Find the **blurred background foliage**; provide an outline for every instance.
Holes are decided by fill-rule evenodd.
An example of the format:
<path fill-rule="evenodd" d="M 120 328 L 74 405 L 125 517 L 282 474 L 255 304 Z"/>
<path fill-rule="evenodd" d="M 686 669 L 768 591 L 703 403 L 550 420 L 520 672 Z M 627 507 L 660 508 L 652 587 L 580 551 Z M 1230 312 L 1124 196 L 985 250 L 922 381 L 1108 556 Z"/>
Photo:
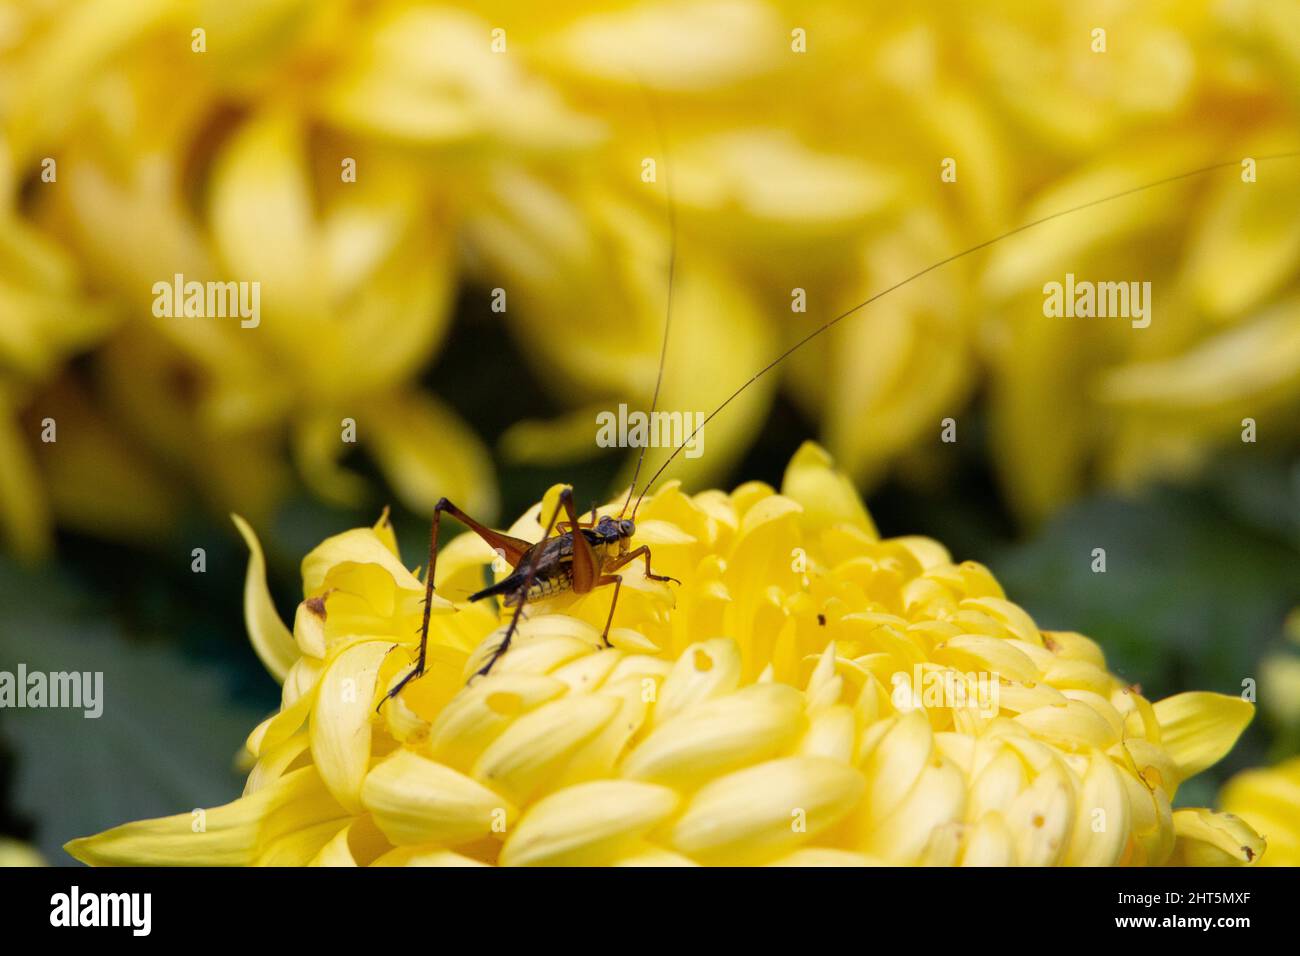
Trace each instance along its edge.
<path fill-rule="evenodd" d="M 278 0 L 18 0 L 0 8 L 0 668 L 104 670 L 108 702 L 97 723 L 57 711 L 0 713 L 0 832 L 33 841 L 56 862 L 64 839 L 125 819 L 213 803 L 238 791 L 232 755 L 277 692 L 247 648 L 239 604 L 245 557 L 225 513 L 249 515 L 268 549 L 274 593 L 292 610 L 299 558 L 328 534 L 366 522 L 391 502 L 408 562 L 422 560 L 427 512 L 444 493 L 477 515 L 509 521 L 556 481 L 571 481 L 583 502 L 625 486 L 630 462 L 593 444 L 596 410 L 648 404 L 658 362 L 670 241 L 666 183 L 672 183 L 679 260 L 662 408 L 705 411 L 817 324 L 905 276 L 1031 218 L 1204 165 L 1300 147 L 1300 6 L 1268 0 L 974 4 L 728 0 L 528 4 Z M 817 435 L 863 488 L 882 532 L 932 534 L 960 557 L 985 561 L 1043 627 L 1087 632 L 1152 699 L 1192 687 L 1234 693 L 1256 680 L 1262 713 L 1230 760 L 1179 793 L 1180 803 L 1207 803 L 1230 771 L 1300 752 L 1300 647 L 1285 625 L 1300 587 L 1300 161 L 1272 161 L 1249 186 L 1230 168 L 1069 216 L 942 269 L 838 325 L 710 423 L 704 455 L 673 469 L 692 486 L 778 479 L 799 441 Z M 1083 279 L 1153 282 L 1154 321 L 1044 319 L 1041 286 L 1069 272 Z M 262 283 L 262 322 L 154 317 L 152 285 L 174 276 Z M 939 442 L 944 417 L 958 420 L 957 444 Z M 357 445 L 340 442 L 341 419 L 357 421 Z M 943 158 L 956 158 L 957 182 L 940 181 Z M 807 313 L 790 310 L 793 288 L 806 290 Z M 1096 547 L 1107 549 L 1107 573 L 1090 570 Z M 39 441 L 45 418 L 57 421 L 57 442 Z M 1257 422 L 1258 441 L 1240 441 L 1245 417 Z M 656 182 L 642 181 L 644 158 L 657 158 Z"/>

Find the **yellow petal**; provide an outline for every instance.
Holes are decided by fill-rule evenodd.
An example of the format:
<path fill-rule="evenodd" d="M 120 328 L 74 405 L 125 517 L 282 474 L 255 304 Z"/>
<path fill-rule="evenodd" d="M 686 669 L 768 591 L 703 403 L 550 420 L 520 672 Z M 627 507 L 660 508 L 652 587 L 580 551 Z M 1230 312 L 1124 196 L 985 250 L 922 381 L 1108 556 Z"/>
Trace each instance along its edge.
<path fill-rule="evenodd" d="M 248 795 L 271 785 L 284 776 L 289 769 L 310 747 L 310 736 L 306 731 L 296 734 L 271 746 L 262 746 L 261 750 L 255 754 L 249 749 L 249 754 L 256 757 L 256 762 L 250 770 L 245 783 L 244 795 Z"/>
<path fill-rule="evenodd" d="M 346 302 L 347 321 L 328 324 L 315 335 L 311 371 L 318 387 L 330 395 L 336 407 L 349 410 L 354 397 L 381 394 L 395 383 L 416 379 L 429 364 L 452 318 L 449 299 L 453 275 L 452 253 L 454 230 L 446 222 L 431 222 L 425 218 L 423 184 L 407 181 L 415 172 L 377 155 L 360 159 L 370 170 L 331 207 L 324 237 L 331 259 L 331 288 L 336 298 Z M 373 252 L 357 250 L 352 243 L 375 233 L 380 257 L 372 259 Z"/>
<path fill-rule="evenodd" d="M 549 795 L 529 809 L 507 840 L 500 857 L 501 864 L 510 866 L 547 865 L 585 866 L 601 864 L 629 849 L 637 840 L 674 811 L 679 801 L 678 793 L 666 787 L 631 781 L 594 781 L 566 788 Z"/>
<path fill-rule="evenodd" d="M 1033 709 L 1014 718 L 1019 723 L 1031 729 L 1037 739 L 1055 743 L 1067 749 L 1094 748 L 1104 751 L 1117 741 L 1115 730 L 1094 708 L 1081 701 L 1068 699 L 1061 703 Z"/>
<path fill-rule="evenodd" d="M 352 851 L 351 844 L 351 838 L 356 824 L 354 822 L 341 828 L 317 853 L 308 865 L 318 867 L 334 867 L 338 868 L 355 867 L 359 865 Z"/>
<path fill-rule="evenodd" d="M 598 434 L 599 415 L 607 410 L 608 402 L 601 402 L 569 412 L 550 420 L 521 420 L 509 427 L 498 442 L 502 459 L 512 464 L 521 465 L 568 465 L 594 457 L 602 450 L 592 439 Z"/>
<path fill-rule="evenodd" d="M 870 835 L 856 848 L 896 865 L 919 862 L 927 845 L 936 831 L 961 819 L 967 797 L 965 782 L 960 771 L 946 762 L 938 766 L 927 765 L 906 798 L 891 815 L 874 820 Z"/>
<path fill-rule="evenodd" d="M 332 411 L 321 410 L 304 413 L 293 424 L 291 435 L 291 451 L 298 470 L 310 491 L 324 500 L 342 507 L 356 507 L 365 499 L 367 484 L 361 476 L 341 465 L 340 461 L 348 447 L 340 439 L 340 417 Z"/>
<path fill-rule="evenodd" d="M 374 564 L 388 572 L 400 588 L 423 594 L 423 585 L 388 548 L 384 541 L 371 528 L 357 528 L 332 536 L 313 549 L 302 561 L 302 573 L 305 597 L 315 597 L 323 590 L 327 576 L 341 565 L 352 564 Z M 435 609 L 453 610 L 449 604 L 435 596 Z"/>
<path fill-rule="evenodd" d="M 405 846 L 396 848 L 380 856 L 370 865 L 380 867 L 479 867 L 488 865 L 480 861 L 436 846 Z"/>
<path fill-rule="evenodd" d="M 363 30 L 350 37 L 347 62 L 321 96 L 331 122 L 369 138 L 394 139 L 426 147 L 462 144 L 471 150 L 486 142 L 517 153 L 533 149 L 554 150 L 586 144 L 598 133 L 599 124 L 569 109 L 559 95 L 513 57 L 497 55 L 489 48 L 493 23 L 480 20 L 468 11 L 434 6 L 402 7 L 366 16 Z"/>
<path fill-rule="evenodd" d="M 1096 389 L 1105 402 L 1164 415 L 1211 414 L 1234 420 L 1237 412 L 1253 415 L 1261 404 L 1280 404 L 1300 392 L 1300 301 L 1292 296 L 1250 318 L 1215 335 L 1199 339 L 1181 353 L 1169 357 L 1129 362 L 1104 373 Z"/>
<path fill-rule="evenodd" d="M 610 865 L 625 867 L 689 867 L 699 865 L 689 858 L 657 845 L 643 842 L 633 848 L 623 855 L 612 860 Z"/>
<path fill-rule="evenodd" d="M 273 867 L 305 867 L 313 864 L 347 828 L 346 821 L 333 820 L 293 830 L 270 841 L 258 857 L 255 865 Z"/>
<path fill-rule="evenodd" d="M 279 746 L 295 734 L 303 724 L 311 710 L 315 694 L 315 687 L 311 691 L 300 695 L 290 704 L 266 719 L 254 729 L 246 740 L 245 746 L 249 753 L 260 758 L 264 752 Z"/>
<path fill-rule="evenodd" d="M 449 846 L 466 844 L 495 832 L 503 832 L 515 814 L 515 808 L 500 795 L 455 770 L 407 750 L 399 750 L 375 766 L 366 776 L 361 795 L 362 802 L 379 828 L 394 844 L 407 845 L 435 842 Z"/>
<path fill-rule="evenodd" d="M 295 614 L 293 633 L 296 644 L 301 654 L 322 660 L 326 657 L 327 645 L 325 626 L 326 611 L 323 599 L 300 602 Z"/>
<path fill-rule="evenodd" d="M 88 865 L 175 866 L 245 866 L 257 864 L 279 839 L 310 829 L 344 824 L 347 814 L 330 795 L 313 767 L 305 767 L 287 774 L 273 785 L 220 807 L 129 823 L 93 836 L 72 840 L 64 847 L 71 856 Z M 323 836 L 307 859 L 329 840 L 331 834 Z"/>
<path fill-rule="evenodd" d="M 251 116 L 236 129 L 217 158 L 212 171 L 209 193 L 214 236 L 222 258 L 232 273 L 241 277 L 255 277 L 262 283 L 262 308 L 295 319 L 291 322 L 266 321 L 258 330 L 274 337 L 287 349 L 310 348 L 310 330 L 324 315 L 324 290 L 317 277 L 324 274 L 324 258 L 313 213 L 306 133 L 298 117 L 289 110 L 273 106 Z"/>
<path fill-rule="evenodd" d="M 1004 639 L 973 634 L 957 636 L 935 647 L 933 659 L 957 670 L 996 675 L 998 679 L 1026 682 L 1036 681 L 1041 677 L 1038 666 L 1011 642 Z"/>
<path fill-rule="evenodd" d="M 301 655 L 292 634 L 280 618 L 269 593 L 264 556 L 258 538 L 245 520 L 237 515 L 231 516 L 250 551 L 250 555 L 244 590 L 244 613 L 250 639 L 260 660 L 277 681 L 283 682 L 291 667 Z"/>
<path fill-rule="evenodd" d="M 633 678 L 607 684 L 600 690 L 601 695 L 615 698 L 620 707 L 599 732 L 576 750 L 564 770 L 553 779 L 552 789 L 591 780 L 613 776 L 616 765 L 629 748 L 631 740 L 640 730 L 652 705 L 644 681 Z"/>
<path fill-rule="evenodd" d="M 1159 789 L 1167 796 L 1173 796 L 1180 782 L 1181 771 L 1166 748 L 1137 737 L 1126 739 L 1123 744 L 1124 749 L 1132 759 L 1132 768 L 1147 788 L 1153 791 Z"/>
<path fill-rule="evenodd" d="M 846 475 L 834 469 L 830 455 L 814 442 L 809 441 L 802 444 L 787 466 L 782 484 L 781 494 L 803 505 L 802 525 L 814 533 L 837 523 L 848 523 L 869 533 L 872 539 L 878 539 L 879 535 L 856 490 Z"/>
<path fill-rule="evenodd" d="M 1300 866 L 1300 758 L 1293 758 L 1273 767 L 1251 769 L 1235 775 L 1222 790 L 1221 799 L 1222 809 L 1243 819 L 1267 841 L 1267 851 L 1264 855 L 1263 866 Z"/>
<path fill-rule="evenodd" d="M 855 226 L 882 210 L 898 190 L 895 176 L 852 155 L 815 151 L 787 130 L 771 127 L 726 129 L 691 139 L 675 150 L 676 194 L 683 207 L 691 207 L 723 243 L 734 243 L 744 227 L 747 243 L 766 240 L 787 246 L 793 241 L 848 237 Z"/>
<path fill-rule="evenodd" d="M 1205 808 L 1174 810 L 1173 821 L 1176 837 L 1174 852 L 1168 861 L 1169 865 L 1194 866 L 1232 866 L 1249 865 L 1260 860 L 1266 849 L 1265 841 L 1243 820 L 1229 813 L 1216 813 Z"/>
<path fill-rule="evenodd" d="M 312 756 L 324 782 L 338 801 L 352 812 L 360 810 L 362 785 L 371 756 L 372 724 L 379 666 L 394 644 L 380 641 L 366 641 L 347 648 L 328 666 L 319 684 L 312 708 L 310 727 Z"/>
<path fill-rule="evenodd" d="M 702 861 L 742 865 L 774 859 L 836 823 L 858 803 L 865 786 L 860 773 L 837 761 L 816 757 L 790 757 L 771 761 L 729 774 L 705 786 L 694 797 L 669 832 L 669 843 L 679 852 Z"/>
<path fill-rule="evenodd" d="M 805 847 L 772 861 L 766 865 L 774 867 L 873 867 L 886 865 L 883 860 L 860 853 L 827 847 Z"/>
<path fill-rule="evenodd" d="M 633 85 L 637 77 L 655 89 L 701 91 L 740 82 L 776 65 L 770 45 L 781 30 L 775 12 L 766 7 L 722 2 L 694 3 L 673 2 L 608 11 L 592 8 L 561 32 L 548 49 L 559 68 L 600 87 Z M 682 44 L 681 36 L 709 37 L 709 42 L 688 48 Z"/>
<path fill-rule="evenodd" d="M 741 663 L 740 649 L 734 640 L 720 638 L 689 645 L 677 659 L 671 672 L 659 690 L 657 705 L 653 713 L 655 723 L 661 723 L 695 703 L 732 692 L 739 686 Z"/>
<path fill-rule="evenodd" d="M 473 768 L 474 777 L 489 784 L 519 803 L 525 802 L 558 773 L 580 747 L 595 736 L 620 709 L 620 700 L 610 696 L 593 694 L 563 698 L 543 705 L 519 718 L 499 737 L 483 751 Z"/>
<path fill-rule="evenodd" d="M 1118 768 L 1110 758 L 1100 753 L 1092 754 L 1079 794 L 1075 823 L 1064 864 L 1072 866 L 1107 866 L 1116 864 L 1122 856 L 1127 841 L 1130 824 L 1128 803 Z"/>
<path fill-rule="evenodd" d="M 906 797 L 931 757 L 933 740 L 930 724 L 922 711 L 916 710 L 900 716 L 871 750 L 859 761 L 868 786 L 860 811 L 865 820 L 876 821 L 884 818 L 894 811 Z"/>
<path fill-rule="evenodd" d="M 853 709 L 846 705 L 836 705 L 825 709 L 815 715 L 806 733 L 799 743 L 798 750 L 799 755 L 828 757 L 850 764 L 854 754 L 856 731 Z"/>
<path fill-rule="evenodd" d="M 1153 705 L 1161 731 L 1161 744 L 1178 766 L 1182 782 L 1216 763 L 1228 753 L 1253 717 L 1255 706 L 1239 697 L 1208 692 L 1187 692 L 1159 701 Z"/>
<path fill-rule="evenodd" d="M 498 555 L 482 538 L 472 533 L 464 533 L 455 537 L 440 548 L 437 562 L 435 582 L 437 593 L 451 600 L 461 601 L 484 586 L 484 567 L 496 563 L 495 571 L 504 573 L 509 567 L 502 562 L 498 562 Z"/>
<path fill-rule="evenodd" d="M 990 813 L 981 817 L 969 830 L 961 856 L 961 865 L 969 867 L 1003 867 L 1016 865 L 1016 855 L 1013 837 L 999 813 Z"/>
<path fill-rule="evenodd" d="M 366 403 L 358 418 L 359 434 L 377 460 L 402 502 L 420 513 L 431 514 L 438 501 L 445 496 L 479 520 L 488 522 L 495 517 L 498 503 L 490 456 L 474 432 L 446 406 L 429 396 L 412 393 L 396 393 Z"/>
<path fill-rule="evenodd" d="M 795 688 L 776 683 L 751 685 L 728 695 L 696 704 L 656 727 L 623 761 L 623 776 L 681 788 L 778 754 L 804 730 L 803 697 Z"/>
<path fill-rule="evenodd" d="M 490 680 L 477 681 L 457 695 L 438 715 L 430 729 L 428 747 L 432 756 L 455 769 L 468 772 L 480 754 L 522 714 L 564 694 L 567 688 L 562 681 L 550 676 L 534 674 L 494 674 Z"/>
<path fill-rule="evenodd" d="M 1199 305 L 1214 316 L 1234 316 L 1254 306 L 1292 277 L 1300 250 L 1300 170 L 1293 161 L 1260 162 L 1257 183 L 1244 183 L 1239 176 L 1225 175 L 1206 202 L 1188 246 L 1186 272 Z M 1257 152 L 1271 152 L 1267 147 Z"/>
<path fill-rule="evenodd" d="M 1069 836 L 1074 824 L 1076 794 L 1063 769 L 1051 764 L 1008 807 L 1005 818 L 1011 828 L 1015 842 L 1017 859 L 1020 865 L 1037 866 L 1056 865 L 1064 854 Z"/>

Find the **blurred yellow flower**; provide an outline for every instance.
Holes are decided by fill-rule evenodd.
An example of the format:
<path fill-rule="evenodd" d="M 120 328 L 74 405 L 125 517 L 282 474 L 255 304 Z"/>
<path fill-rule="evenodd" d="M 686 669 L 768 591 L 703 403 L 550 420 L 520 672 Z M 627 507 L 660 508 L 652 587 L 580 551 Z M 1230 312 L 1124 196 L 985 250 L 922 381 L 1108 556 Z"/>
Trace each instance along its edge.
<path fill-rule="evenodd" d="M 1273 767 L 1253 769 L 1241 772 L 1229 780 L 1220 794 L 1220 802 L 1225 812 L 1237 816 L 1268 841 L 1261 863 L 1266 866 L 1300 866 L 1300 758 L 1292 758 Z"/>
<path fill-rule="evenodd" d="M 349 466 L 345 422 L 403 502 L 424 511 L 443 493 L 489 514 L 495 503 L 487 452 L 470 429 L 419 381 L 443 342 L 460 283 L 506 293 L 505 321 L 563 414 L 510 430 L 501 449 L 509 460 L 554 462 L 593 454 L 592 409 L 646 402 L 655 384 L 669 238 L 662 211 L 672 182 L 680 235 L 679 314 L 663 395 L 670 408 L 705 410 L 824 319 L 944 257 L 1038 215 L 1198 166 L 1295 148 L 1300 55 L 1287 5 L 1257 0 L 1075 6 L 1001 1 L 959 11 L 944 3 L 643 0 L 633 4 L 480 6 L 407 2 L 92 0 L 9 5 L 0 19 L 0 94 L 5 248 L 29 261 L 45 249 L 67 266 L 32 281 L 4 276 L 0 358 L 44 369 L 49 395 L 0 371 L 0 442 L 20 464 L 0 481 L 0 515 L 19 550 L 38 552 L 48 536 L 44 512 L 102 533 L 148 537 L 167 524 L 188 487 L 210 504 L 266 515 L 289 479 L 286 458 L 321 497 L 355 503 L 364 487 Z M 943 419 L 966 415 L 973 395 L 988 403 L 992 457 L 1014 507 L 1033 520 L 1098 480 L 1123 487 L 1192 468 L 1254 421 L 1263 444 L 1293 435 L 1300 405 L 1300 162 L 1260 162 L 1256 183 L 1227 172 L 1188 180 L 1047 225 L 936 273 L 845 323 L 752 390 L 710 429 L 711 453 L 669 473 L 699 486 L 726 472 L 756 435 L 779 386 L 820 425 L 824 441 L 858 483 L 945 466 L 935 437 Z M 1068 273 L 1154 283 L 1152 326 L 1042 317 L 1041 286 Z M 179 274 L 198 282 L 260 282 L 265 315 L 257 324 L 152 315 L 149 290 Z M 49 407 L 74 417 L 67 442 L 28 450 Z M 94 480 L 99 457 L 111 473 L 150 490 L 123 507 L 117 483 Z M 69 355 L 91 347 L 89 369 L 66 371 Z M 72 306 L 78 315 L 51 334 L 50 319 Z"/>
<path fill-rule="evenodd" d="M 304 595 L 291 630 L 278 619 L 267 591 L 260 547 L 246 524 L 238 522 L 252 550 L 244 604 L 254 647 L 283 685 L 283 705 L 247 739 L 254 763 L 243 797 L 226 806 L 128 824 L 67 844 L 73 857 L 98 864 L 543 865 L 773 864 L 777 865 L 976 864 L 1150 865 L 1171 862 L 1249 862 L 1263 843 L 1241 823 L 1206 811 L 1174 811 L 1170 804 L 1181 783 L 1224 756 L 1254 710 L 1240 698 L 1193 691 L 1152 704 L 1108 671 L 1099 647 L 1078 633 L 1042 632 L 977 563 L 953 563 L 940 543 L 921 538 L 880 539 L 852 484 L 810 443 L 791 460 L 780 493 L 759 483 L 689 496 L 672 482 L 647 499 L 637 517 L 637 542 L 653 545 L 656 570 L 685 582 L 673 589 L 628 572 L 609 650 L 599 640 L 612 588 L 538 605 L 489 677 L 464 683 L 502 636 L 496 611 L 457 599 L 478 586 L 493 552 L 476 536 L 457 537 L 440 555 L 427 671 L 377 711 L 376 705 L 412 665 L 424 587 L 399 559 L 388 520 L 322 542 L 302 563 Z M 509 533 L 534 540 L 541 531 L 535 507 Z M 540 510 L 556 507 L 558 485 Z"/>
<path fill-rule="evenodd" d="M 6 837 L 0 837 L 0 867 L 38 867 L 45 866 L 46 862 L 37 851 L 25 843 Z"/>
<path fill-rule="evenodd" d="M 77 287 L 74 267 L 60 251 L 10 214 L 0 214 L 0 364 L 0 457 L 6 464 L 0 471 L 0 535 L 18 555 L 37 556 L 48 548 L 46 503 L 24 421 L 32 406 L 33 395 L 53 378 L 64 361 L 99 335 L 109 319 L 105 309 L 84 299 Z M 45 415 L 25 424 L 48 433 L 50 416 Z M 65 427 L 64 438 L 73 438 Z"/>

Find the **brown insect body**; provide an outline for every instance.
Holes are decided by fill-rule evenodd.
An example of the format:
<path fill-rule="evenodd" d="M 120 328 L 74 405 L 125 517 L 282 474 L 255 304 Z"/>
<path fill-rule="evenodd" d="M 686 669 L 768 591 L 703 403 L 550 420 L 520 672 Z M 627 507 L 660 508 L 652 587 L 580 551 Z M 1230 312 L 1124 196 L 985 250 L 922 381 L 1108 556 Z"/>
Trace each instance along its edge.
<path fill-rule="evenodd" d="M 602 576 L 615 569 L 615 560 L 626 554 L 635 531 L 635 523 L 626 519 L 615 519 L 607 516 L 601 518 L 594 527 L 576 529 L 546 539 L 531 546 L 520 558 L 513 573 L 493 585 L 470 596 L 470 602 L 494 595 L 501 596 L 504 607 L 516 607 L 522 599 L 532 602 L 574 590 L 574 534 L 579 533 L 586 539 L 594 559 L 597 576 Z"/>

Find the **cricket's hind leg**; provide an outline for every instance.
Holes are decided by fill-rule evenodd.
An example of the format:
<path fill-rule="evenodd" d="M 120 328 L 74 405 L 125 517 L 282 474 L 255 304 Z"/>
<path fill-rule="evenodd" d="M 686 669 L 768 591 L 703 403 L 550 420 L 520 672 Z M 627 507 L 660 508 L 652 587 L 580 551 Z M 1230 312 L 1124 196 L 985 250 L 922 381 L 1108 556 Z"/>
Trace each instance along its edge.
<path fill-rule="evenodd" d="M 557 508 L 548 523 L 542 536 L 524 568 L 515 609 L 503 640 L 490 655 L 486 663 L 475 673 L 475 677 L 487 676 L 495 664 L 507 651 L 517 631 L 527 600 L 527 596 L 536 574 L 538 561 L 544 549 L 542 546 L 551 535 L 557 524 L 561 508 Z M 571 520 L 576 524 L 576 518 L 572 512 L 572 489 L 566 489 L 561 495 L 561 503 L 566 506 Z"/>
<path fill-rule="evenodd" d="M 556 525 L 556 530 L 561 533 L 568 533 L 573 532 L 580 528 L 595 528 L 599 520 L 598 505 L 593 501 L 587 520 L 584 522 L 578 519 L 576 515 L 570 520 L 559 521 Z M 570 493 L 566 503 L 571 503 L 572 497 Z"/>
<path fill-rule="evenodd" d="M 502 554 L 512 567 L 516 566 L 531 545 L 529 542 L 496 531 L 485 526 L 471 517 L 447 498 L 441 498 L 435 506 L 432 519 L 419 648 L 416 664 L 385 696 L 376 708 L 382 708 L 384 702 L 398 694 L 410 682 L 423 674 L 426 662 L 428 634 L 438 552 L 438 541 L 441 515 L 446 512 L 472 530 L 492 548 Z"/>
<path fill-rule="evenodd" d="M 492 651 L 484 665 L 476 671 L 473 677 L 484 677 L 488 675 L 495 664 L 507 651 L 512 641 L 520 620 L 528 620 L 527 615 L 523 614 L 523 608 L 524 600 L 522 595 L 519 602 L 515 607 L 515 611 L 510 624 L 500 644 Z"/>

